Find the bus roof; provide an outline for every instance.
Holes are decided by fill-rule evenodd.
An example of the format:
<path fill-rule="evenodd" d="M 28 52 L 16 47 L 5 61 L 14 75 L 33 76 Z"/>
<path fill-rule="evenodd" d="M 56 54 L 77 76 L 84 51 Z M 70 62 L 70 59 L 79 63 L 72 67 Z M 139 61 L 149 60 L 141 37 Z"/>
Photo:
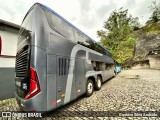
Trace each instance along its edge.
<path fill-rule="evenodd" d="M 47 9 L 47 10 L 51 12 L 63 20 L 68 24 L 78 31 L 79 32 L 84 35 L 90 39 L 95 43 L 99 45 L 101 47 L 107 51 L 112 54 L 109 50 L 101 45 L 89 36 L 82 31 L 71 23 L 63 17 L 56 12 L 52 9 L 47 6 L 37 2 L 33 5 L 35 5 L 39 4 L 40 5 Z"/>

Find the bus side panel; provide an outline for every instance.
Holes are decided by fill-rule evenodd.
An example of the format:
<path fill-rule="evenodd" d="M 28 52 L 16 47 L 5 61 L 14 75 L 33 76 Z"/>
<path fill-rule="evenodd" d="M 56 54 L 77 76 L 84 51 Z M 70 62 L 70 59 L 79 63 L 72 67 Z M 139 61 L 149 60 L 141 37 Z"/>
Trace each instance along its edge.
<path fill-rule="evenodd" d="M 76 99 L 75 84 L 75 64 L 73 64 L 75 61 L 75 57 L 70 57 L 71 53 L 72 50 L 75 45 L 75 43 L 73 43 L 66 39 L 56 33 L 50 31 L 50 37 L 49 44 L 47 49 L 47 53 L 53 55 L 53 54 L 57 56 L 56 61 L 57 59 L 57 74 L 56 78 L 57 82 L 56 81 L 57 88 L 56 93 L 57 91 L 57 107 L 58 107 L 69 102 L 74 99 Z M 66 90 L 66 88 L 68 84 L 68 88 Z"/>
<path fill-rule="evenodd" d="M 113 77 L 110 70 L 105 70 L 102 72 L 104 77 L 103 82 L 106 81 L 112 77 Z"/>
<path fill-rule="evenodd" d="M 49 44 L 47 48 L 47 53 L 49 54 L 53 54 L 61 56 L 65 56 L 70 57 L 71 52 L 73 48 L 75 45 L 75 43 L 73 43 L 68 40 L 64 38 L 59 35 L 57 35 L 52 32 L 49 34 L 50 36 Z"/>
<path fill-rule="evenodd" d="M 40 8 L 36 6 L 33 11 L 33 26 L 32 24 L 33 29 L 33 33 L 32 33 L 33 35 L 31 43 L 31 45 L 40 47 L 41 48 L 45 50 L 47 49 L 48 41 L 48 37 L 49 37 L 47 29 L 47 20 L 44 13 L 41 8 Z"/>
<path fill-rule="evenodd" d="M 57 68 L 56 64 L 57 66 L 56 59 L 56 55 L 48 55 L 47 53 L 47 82 L 46 80 L 47 84 L 47 109 L 48 111 L 56 108 L 56 103 L 57 99 L 56 92 L 57 90 L 56 83 L 57 85 L 56 80 L 56 66 Z"/>

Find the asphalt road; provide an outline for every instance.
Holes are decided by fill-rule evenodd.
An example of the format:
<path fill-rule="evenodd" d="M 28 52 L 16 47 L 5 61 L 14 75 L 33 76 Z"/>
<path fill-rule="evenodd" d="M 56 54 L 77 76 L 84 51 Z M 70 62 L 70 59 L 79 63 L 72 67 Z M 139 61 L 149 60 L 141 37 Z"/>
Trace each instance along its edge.
<path fill-rule="evenodd" d="M 39 119 L 50 119 L 48 120 L 55 119 L 83 119 L 81 120 L 90 119 L 96 119 L 94 120 L 101 119 L 110 119 L 121 120 L 130 119 L 128 120 L 137 119 L 141 120 L 144 119 L 152 119 L 156 120 L 160 119 L 156 117 L 143 117 L 122 117 L 123 115 L 122 113 L 120 116 L 112 117 L 113 116 L 107 117 L 101 117 L 111 111 L 117 115 L 117 112 L 125 111 L 131 113 L 128 111 L 160 111 L 160 92 L 159 94 L 160 88 L 160 70 L 148 69 L 139 69 L 137 70 L 127 70 L 123 71 L 120 73 L 114 78 L 104 83 L 101 90 L 99 91 L 95 91 L 92 96 L 88 98 L 83 96 L 72 102 L 60 108 L 50 112 L 44 115 L 43 118 L 37 118 Z M 15 99 L 13 99 L 15 98 L 11 99 L 0 101 L 0 111 L 19 111 L 19 108 Z M 19 119 L 27 119 L 25 118 L 16 118 Z M 108 112 L 103 112 L 103 111 L 107 111 Z M 100 111 L 102 112 L 97 112 Z"/>

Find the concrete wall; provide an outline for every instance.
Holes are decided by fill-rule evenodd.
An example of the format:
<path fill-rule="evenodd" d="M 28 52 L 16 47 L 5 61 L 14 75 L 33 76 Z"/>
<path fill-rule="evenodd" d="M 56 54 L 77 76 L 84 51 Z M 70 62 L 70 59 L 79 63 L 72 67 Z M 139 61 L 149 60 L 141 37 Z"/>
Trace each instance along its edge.
<path fill-rule="evenodd" d="M 150 68 L 159 69 L 160 69 L 160 54 L 159 56 L 157 55 L 151 55 L 147 58 L 149 59 L 150 67 Z"/>
<path fill-rule="evenodd" d="M 9 98 L 14 97 L 14 75 L 15 67 L 14 69 L 15 63 L 15 58 L 4 58 L 0 57 L 0 66 L 1 64 L 0 71 L 0 100 L 8 99 Z"/>
<path fill-rule="evenodd" d="M 3 57 L 0 56 L 0 68 L 10 68 L 10 67 L 14 68 L 15 66 L 15 58 L 11 58 Z"/>
<path fill-rule="evenodd" d="M 137 64 L 132 67 L 132 69 L 136 69 L 145 68 L 149 68 L 150 67 L 149 64 L 145 63 L 143 64 Z"/>
<path fill-rule="evenodd" d="M 14 83 L 14 68 L 0 68 L 0 100 L 2 100 L 14 97 L 14 88 L 15 90 Z"/>
<path fill-rule="evenodd" d="M 145 68 L 150 68 L 149 61 L 150 60 L 146 60 L 142 61 L 138 61 L 136 62 L 132 65 L 132 69 L 136 69 Z"/>

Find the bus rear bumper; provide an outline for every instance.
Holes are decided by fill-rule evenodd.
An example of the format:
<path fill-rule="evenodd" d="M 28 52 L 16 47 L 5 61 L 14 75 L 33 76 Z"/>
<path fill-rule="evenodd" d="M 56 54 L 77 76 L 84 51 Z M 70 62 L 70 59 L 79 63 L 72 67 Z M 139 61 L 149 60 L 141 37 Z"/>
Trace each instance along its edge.
<path fill-rule="evenodd" d="M 15 93 L 15 97 L 19 106 L 22 111 L 34 112 L 38 111 L 41 112 L 45 112 L 46 110 L 46 103 L 45 105 L 46 101 L 43 101 L 43 100 L 41 97 L 41 93 L 40 93 L 33 97 L 29 99 L 25 99 L 20 97 Z M 43 102 L 42 104 L 42 100 Z"/>

